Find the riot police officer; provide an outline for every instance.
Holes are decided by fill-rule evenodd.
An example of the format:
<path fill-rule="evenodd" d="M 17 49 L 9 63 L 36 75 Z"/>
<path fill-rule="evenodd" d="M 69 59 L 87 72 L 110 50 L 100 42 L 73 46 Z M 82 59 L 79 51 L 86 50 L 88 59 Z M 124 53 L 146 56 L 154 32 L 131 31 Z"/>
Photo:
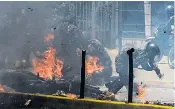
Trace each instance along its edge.
<path fill-rule="evenodd" d="M 166 8 L 168 18 L 172 18 L 170 17 L 174 16 L 174 6 L 170 5 L 169 4 Z"/>
<path fill-rule="evenodd" d="M 156 44 L 152 42 L 148 42 L 145 47 L 144 49 L 136 49 L 133 54 L 133 67 L 136 68 L 141 65 L 143 69 L 147 71 L 151 71 L 154 70 L 159 78 L 160 80 L 163 76 L 163 74 L 161 74 L 160 70 L 156 64 L 155 61 L 159 58 L 160 52 L 159 48 Z M 119 77 L 116 78 L 116 79 L 105 84 L 109 91 L 115 93 L 117 93 L 123 86 L 127 86 L 129 83 L 129 73 L 128 69 L 129 69 L 128 61 L 129 57 L 128 59 L 127 49 L 122 51 L 117 56 L 115 59 L 116 71 L 118 74 L 119 72 Z M 134 86 L 137 86 L 137 84 L 134 84 Z"/>
<path fill-rule="evenodd" d="M 171 30 L 169 31 L 174 30 L 174 6 L 170 5 L 169 4 L 166 8 L 167 14 L 169 21 L 167 25 L 167 29 Z"/>
<path fill-rule="evenodd" d="M 90 37 L 85 37 L 82 33 L 82 32 L 77 25 L 73 23 L 72 18 L 71 21 L 67 20 L 62 22 L 59 26 L 57 31 L 55 31 L 55 36 L 53 44 L 54 46 L 57 50 L 57 56 L 62 57 L 64 61 L 64 66 L 62 70 L 63 76 L 64 77 L 71 77 L 80 76 L 80 72 L 81 60 L 81 52 L 82 50 L 86 50 L 87 52 L 86 56 L 87 55 L 100 58 L 99 59 L 98 64 L 102 65 L 104 68 L 102 72 L 98 71 L 93 73 L 90 77 L 90 82 L 89 80 L 88 84 L 95 85 L 104 85 L 104 81 L 105 83 L 112 75 L 112 68 L 111 66 L 112 62 L 106 50 L 99 41 L 94 39 L 95 40 L 90 39 Z M 75 63 L 76 61 L 76 65 Z"/>

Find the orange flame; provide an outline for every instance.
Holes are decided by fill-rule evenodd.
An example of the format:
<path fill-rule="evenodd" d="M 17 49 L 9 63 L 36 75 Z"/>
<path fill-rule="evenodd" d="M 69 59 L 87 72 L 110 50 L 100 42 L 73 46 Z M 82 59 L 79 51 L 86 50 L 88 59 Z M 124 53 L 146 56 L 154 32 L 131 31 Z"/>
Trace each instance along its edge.
<path fill-rule="evenodd" d="M 140 99 L 140 100 L 144 105 L 145 101 L 145 98 L 144 98 L 146 94 L 146 88 L 141 85 L 140 85 L 137 87 L 138 93 L 136 97 L 139 99 Z"/>
<path fill-rule="evenodd" d="M 52 34 L 48 34 L 48 36 L 44 38 L 45 43 L 47 43 L 54 39 L 54 35 Z"/>
<path fill-rule="evenodd" d="M 104 68 L 103 66 L 98 64 L 99 58 L 97 57 L 89 56 L 86 61 L 85 64 L 86 64 L 86 68 L 85 71 L 86 69 L 86 74 L 89 75 L 93 73 L 98 71 L 102 72 Z"/>
<path fill-rule="evenodd" d="M 5 92 L 5 91 L 1 84 L 0 85 L 0 92 Z"/>
<path fill-rule="evenodd" d="M 78 97 L 74 94 L 69 93 L 68 92 L 67 97 L 75 99 L 76 98 Z"/>
<path fill-rule="evenodd" d="M 62 77 L 62 73 L 61 71 L 63 67 L 63 61 L 62 61 L 58 58 L 56 58 L 56 49 L 52 47 L 48 47 L 48 50 L 43 53 L 43 58 L 41 59 L 35 58 L 34 57 L 32 61 L 33 63 L 33 70 L 34 74 L 38 75 L 38 73 L 40 77 L 47 79 L 52 79 L 53 77 L 58 78 Z M 47 42 L 47 44 L 50 40 L 54 38 L 54 36 L 50 34 L 46 37 L 45 38 L 45 42 Z"/>

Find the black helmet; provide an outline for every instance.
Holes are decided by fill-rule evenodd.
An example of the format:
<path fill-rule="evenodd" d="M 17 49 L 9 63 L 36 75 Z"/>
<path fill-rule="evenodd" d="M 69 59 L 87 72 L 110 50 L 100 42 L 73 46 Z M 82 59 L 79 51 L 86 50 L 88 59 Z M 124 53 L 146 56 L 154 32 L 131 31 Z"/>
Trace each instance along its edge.
<path fill-rule="evenodd" d="M 156 57 L 159 58 L 160 56 L 160 50 L 157 44 L 153 42 L 148 42 L 145 47 L 145 51 L 147 52 L 149 57 L 151 58 L 155 58 Z M 157 56 L 158 56 L 159 57 L 157 57 Z"/>

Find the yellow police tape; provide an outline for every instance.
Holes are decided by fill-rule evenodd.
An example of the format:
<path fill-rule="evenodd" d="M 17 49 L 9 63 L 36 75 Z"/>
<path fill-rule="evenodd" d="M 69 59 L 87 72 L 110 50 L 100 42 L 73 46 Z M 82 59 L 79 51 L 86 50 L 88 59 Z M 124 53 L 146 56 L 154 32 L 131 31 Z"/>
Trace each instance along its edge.
<path fill-rule="evenodd" d="M 103 100 L 85 99 L 74 99 L 66 97 L 55 96 L 49 95 L 37 94 L 19 93 L 10 93 L 2 92 L 4 93 L 0 93 L 0 98 L 4 97 L 4 99 L 9 96 L 17 96 L 18 99 L 21 96 L 26 96 L 28 100 L 30 98 L 32 103 L 32 100 L 36 102 L 37 101 L 33 99 L 41 100 L 42 101 L 38 101 L 38 103 L 42 103 L 40 104 L 47 102 L 47 104 L 53 103 L 52 104 L 53 107 L 55 105 L 56 108 L 72 109 L 173 109 L 173 107 L 169 106 L 154 105 L 148 104 L 143 104 L 129 103 L 129 104 L 124 102 L 120 102 L 108 101 Z M 27 99 L 25 97 L 21 97 L 23 98 Z M 36 98 L 39 97 L 40 97 L 40 99 Z M 6 97 L 4 96 L 7 95 Z M 44 102 L 43 100 L 44 98 Z M 41 99 L 42 97 L 42 100 Z M 60 107 L 61 106 L 63 107 Z"/>

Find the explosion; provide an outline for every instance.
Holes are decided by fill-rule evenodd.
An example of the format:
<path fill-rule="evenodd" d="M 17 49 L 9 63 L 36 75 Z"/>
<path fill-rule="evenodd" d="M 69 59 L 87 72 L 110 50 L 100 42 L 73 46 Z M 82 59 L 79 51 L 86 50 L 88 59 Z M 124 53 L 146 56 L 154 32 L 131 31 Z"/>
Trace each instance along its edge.
<path fill-rule="evenodd" d="M 54 40 L 54 35 L 50 34 L 46 37 L 45 36 L 45 41 L 48 45 L 49 43 L 49 45 L 48 49 L 43 53 L 43 58 L 40 59 L 36 57 L 37 58 L 33 58 L 32 63 L 33 61 L 33 70 L 34 74 L 38 75 L 38 73 L 40 77 L 47 79 L 53 79 L 54 76 L 54 78 L 58 78 L 62 77 L 62 73 L 61 71 L 63 67 L 63 63 L 64 65 L 63 61 L 62 61 L 58 58 L 56 56 L 56 49 L 51 46 L 50 42 L 53 38 Z"/>
<path fill-rule="evenodd" d="M 86 65 L 86 69 L 85 70 L 87 75 L 89 75 L 93 73 L 98 71 L 102 72 L 104 68 L 102 65 L 98 64 L 99 58 L 98 57 L 88 56 L 88 57 L 85 63 Z"/>
<path fill-rule="evenodd" d="M 50 34 L 48 34 L 48 36 L 44 38 L 44 41 L 48 46 L 47 50 L 42 54 L 42 58 L 36 58 L 38 57 L 33 58 L 32 62 L 33 64 L 33 71 L 35 75 L 38 75 L 43 78 L 48 79 L 58 78 L 62 77 L 62 73 L 61 71 L 63 67 L 63 61 L 56 57 L 56 50 L 52 45 L 51 41 L 54 39 L 54 35 Z M 86 62 L 86 74 L 89 75 L 93 73 L 98 71 L 99 72 L 103 72 L 101 71 L 105 68 L 103 66 L 98 64 L 99 58 L 97 57 L 92 56 L 88 56 L 88 59 L 87 57 L 85 64 Z"/>
<path fill-rule="evenodd" d="M 141 85 L 140 84 L 137 88 L 138 92 L 136 97 L 144 104 L 145 102 L 145 98 L 144 100 L 146 93 L 146 88 Z"/>

